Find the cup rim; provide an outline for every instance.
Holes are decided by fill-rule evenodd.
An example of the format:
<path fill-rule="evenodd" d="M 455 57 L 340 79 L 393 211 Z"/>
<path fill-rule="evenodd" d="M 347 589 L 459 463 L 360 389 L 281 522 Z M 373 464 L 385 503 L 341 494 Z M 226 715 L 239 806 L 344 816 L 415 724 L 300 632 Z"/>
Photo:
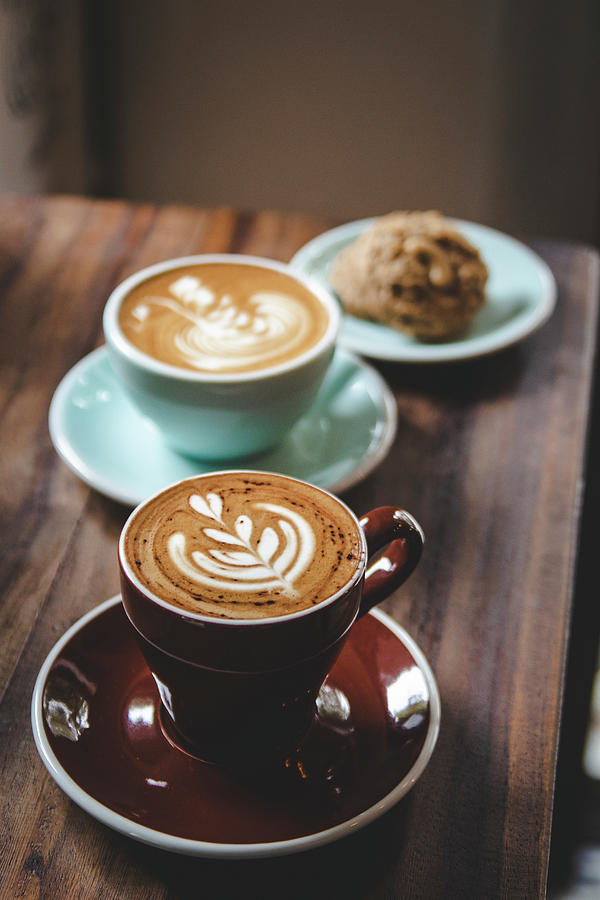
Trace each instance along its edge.
<path fill-rule="evenodd" d="M 343 595 L 347 594 L 363 578 L 368 562 L 368 550 L 365 534 L 355 513 L 338 497 L 325 489 L 298 478 L 280 473 L 245 469 L 233 469 L 217 470 L 187 477 L 165 486 L 147 498 L 132 511 L 124 524 L 119 537 L 118 548 L 119 563 L 123 572 L 136 589 L 146 598 L 171 613 L 195 621 L 208 623 L 214 626 L 258 627 L 285 623 L 314 614 L 332 605 Z M 356 527 L 361 545 L 361 554 L 355 571 L 345 584 L 340 587 L 335 593 L 313 606 L 283 615 L 260 618 L 223 618 L 190 611 L 164 600 L 142 583 L 127 562 L 124 545 L 126 531 L 137 512 L 156 499 L 159 495 L 173 487 L 200 479 L 231 474 L 239 474 L 265 476 L 280 478 L 307 486 L 328 496 L 338 503 L 350 516 Z"/>
<path fill-rule="evenodd" d="M 317 280 L 293 269 L 289 264 L 275 260 L 248 254 L 220 253 L 196 254 L 164 260 L 134 272 L 117 285 L 110 294 L 103 312 L 103 329 L 107 344 L 129 362 L 154 374 L 185 382 L 218 384 L 225 383 L 254 382 L 275 377 L 303 366 L 317 358 L 328 348 L 334 344 L 340 327 L 341 314 L 338 302 Z M 249 265 L 279 272 L 290 277 L 313 293 L 328 312 L 328 322 L 325 332 L 317 342 L 302 353 L 284 362 L 247 372 L 210 373 L 183 368 L 160 361 L 140 350 L 125 337 L 119 326 L 118 315 L 124 297 L 136 286 L 154 275 L 187 266 L 208 264 L 223 263 L 235 265 Z"/>

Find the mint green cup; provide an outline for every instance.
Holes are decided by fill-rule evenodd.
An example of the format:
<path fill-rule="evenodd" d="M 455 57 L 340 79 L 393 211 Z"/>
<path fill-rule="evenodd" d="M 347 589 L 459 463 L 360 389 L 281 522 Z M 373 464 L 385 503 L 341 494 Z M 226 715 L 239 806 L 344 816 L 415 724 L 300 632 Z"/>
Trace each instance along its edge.
<path fill-rule="evenodd" d="M 340 311 L 336 300 L 316 282 L 279 262 L 249 255 L 233 254 L 206 254 L 168 260 L 136 272 L 116 287 L 106 303 L 103 318 L 103 328 L 111 362 L 127 396 L 141 414 L 150 421 L 170 448 L 184 455 L 209 460 L 239 459 L 266 450 L 281 441 L 301 416 L 311 407 L 332 359 L 340 323 Z M 254 266 L 281 272 L 311 291 L 327 313 L 328 322 L 325 332 L 317 343 L 304 352 L 283 363 L 252 372 L 230 373 L 206 373 L 166 364 L 141 351 L 126 338 L 119 325 L 119 312 L 122 301 L 136 285 L 152 276 L 180 268 L 205 264 L 222 263 Z"/>

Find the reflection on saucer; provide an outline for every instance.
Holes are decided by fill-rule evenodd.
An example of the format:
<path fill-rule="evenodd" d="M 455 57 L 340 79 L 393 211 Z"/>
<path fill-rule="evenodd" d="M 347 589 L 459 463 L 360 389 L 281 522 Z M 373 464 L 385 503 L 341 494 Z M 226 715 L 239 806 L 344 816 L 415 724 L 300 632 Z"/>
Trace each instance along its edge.
<path fill-rule="evenodd" d="M 90 814 L 114 829 L 155 846 L 201 856 L 263 856 L 302 850 L 340 838 L 382 814 L 408 792 L 427 765 L 437 738 L 440 714 L 437 686 L 425 658 L 405 631 L 380 611 L 371 612 L 355 625 L 319 697 L 317 716 L 301 746 L 282 763 L 266 767 L 248 766 L 231 771 L 200 760 L 174 746 L 161 727 L 160 699 L 117 596 L 81 618 L 56 645 L 39 673 L 32 703 L 34 738 L 43 761 L 61 788 Z"/>

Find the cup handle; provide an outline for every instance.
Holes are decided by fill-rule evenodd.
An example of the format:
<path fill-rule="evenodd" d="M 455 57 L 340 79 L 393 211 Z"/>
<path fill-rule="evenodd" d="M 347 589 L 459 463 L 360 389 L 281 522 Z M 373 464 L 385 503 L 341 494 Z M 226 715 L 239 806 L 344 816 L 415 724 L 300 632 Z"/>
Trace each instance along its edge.
<path fill-rule="evenodd" d="M 366 538 L 369 558 L 387 544 L 386 551 L 367 567 L 361 603 L 358 616 L 364 615 L 375 605 L 383 600 L 406 580 L 419 562 L 424 542 L 423 532 L 417 521 L 407 512 L 392 506 L 385 506 L 374 509 L 359 520 Z"/>

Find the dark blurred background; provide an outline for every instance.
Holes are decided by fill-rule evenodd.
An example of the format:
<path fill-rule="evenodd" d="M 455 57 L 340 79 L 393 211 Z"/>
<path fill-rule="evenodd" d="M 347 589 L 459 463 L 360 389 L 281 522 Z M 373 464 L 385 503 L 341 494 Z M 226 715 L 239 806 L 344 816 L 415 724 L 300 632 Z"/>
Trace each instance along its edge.
<path fill-rule="evenodd" d="M 431 0 L 420 3 L 385 0 L 332 2 L 163 0 L 150 3 L 139 0 L 0 0 L 0 191 L 70 192 L 144 200 L 311 212 L 342 220 L 403 208 L 438 208 L 447 214 L 483 222 L 506 231 L 600 242 L 600 3 L 596 0 Z"/>

